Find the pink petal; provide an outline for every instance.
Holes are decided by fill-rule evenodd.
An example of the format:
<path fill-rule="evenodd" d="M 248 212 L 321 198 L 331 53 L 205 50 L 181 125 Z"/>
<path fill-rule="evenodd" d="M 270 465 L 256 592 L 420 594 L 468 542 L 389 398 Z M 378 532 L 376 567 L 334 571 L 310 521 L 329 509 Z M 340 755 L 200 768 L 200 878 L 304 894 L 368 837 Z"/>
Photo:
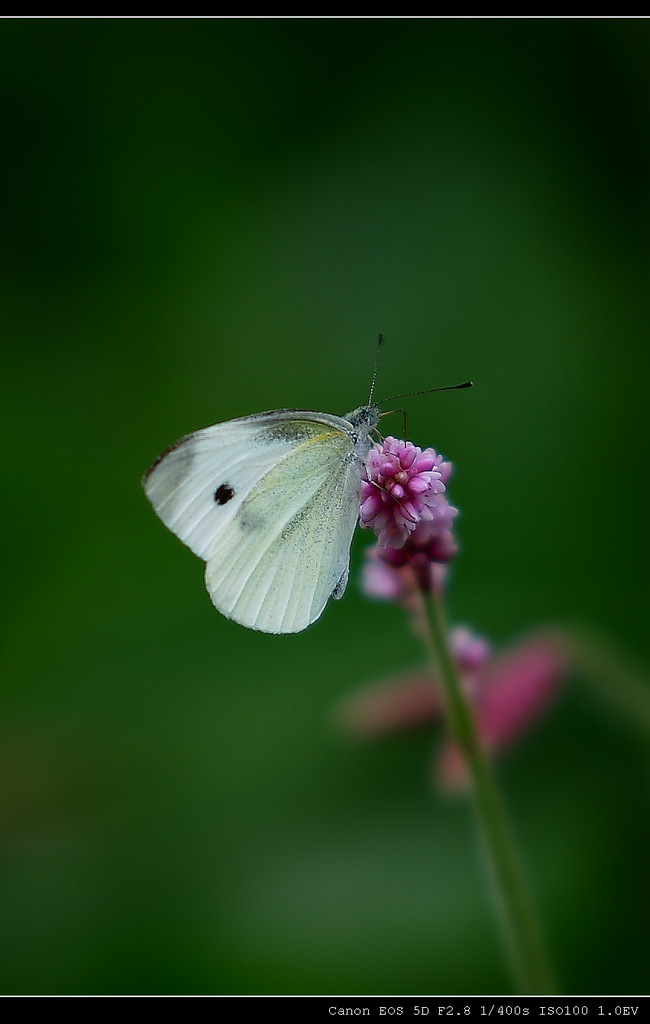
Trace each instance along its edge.
<path fill-rule="evenodd" d="M 490 662 L 480 674 L 476 708 L 479 732 L 484 742 L 492 749 L 500 749 L 516 738 L 540 716 L 551 701 L 568 669 L 567 653 L 559 637 L 542 634 L 529 639 Z"/>
<path fill-rule="evenodd" d="M 396 731 L 403 728 L 431 722 L 439 716 L 442 710 L 442 698 L 431 675 L 421 670 L 395 677 L 387 681 L 370 685 L 349 696 L 341 705 L 338 717 L 345 731 L 358 736 L 372 737 Z"/>
<path fill-rule="evenodd" d="M 413 523 L 417 523 L 420 517 L 420 515 L 417 509 L 413 503 L 409 501 L 405 501 L 401 503 L 400 508 L 402 515 Z"/>
<path fill-rule="evenodd" d="M 382 506 L 381 496 L 375 491 L 366 498 L 361 507 L 361 514 L 365 517 L 370 517 L 376 515 L 380 510 Z"/>
<path fill-rule="evenodd" d="M 409 481 L 409 489 L 412 494 L 422 494 L 429 490 L 431 485 L 430 481 L 421 476 L 417 476 Z"/>
<path fill-rule="evenodd" d="M 401 465 L 405 469 L 410 469 L 419 454 L 419 450 L 415 446 L 406 449 L 401 455 L 400 460 Z"/>

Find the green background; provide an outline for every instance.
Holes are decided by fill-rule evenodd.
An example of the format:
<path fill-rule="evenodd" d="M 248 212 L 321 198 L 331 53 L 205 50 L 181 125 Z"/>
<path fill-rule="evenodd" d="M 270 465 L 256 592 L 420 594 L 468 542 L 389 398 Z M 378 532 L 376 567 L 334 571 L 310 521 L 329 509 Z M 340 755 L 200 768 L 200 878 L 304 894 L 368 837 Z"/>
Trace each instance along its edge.
<path fill-rule="evenodd" d="M 429 764 L 440 737 L 426 730 L 362 746 L 340 738 L 332 724 L 336 703 L 362 682 L 418 665 L 423 655 L 399 608 L 364 599 L 357 582 L 366 534 L 356 537 L 350 591 L 303 634 L 278 638 L 245 630 L 216 614 L 203 588 L 201 564 L 158 522 L 139 488 L 143 471 L 164 447 L 192 429 L 266 409 L 296 407 L 343 414 L 367 399 L 377 332 L 386 332 L 377 397 L 474 379 L 474 390 L 406 399 L 409 438 L 454 460 L 450 499 L 462 509 L 449 615 L 502 645 L 533 627 L 582 619 L 641 661 L 648 655 L 648 191 L 650 26 L 643 20 L 331 20 L 4 21 L 0 24 L 2 452 L 3 680 L 0 787 L 2 841 L 0 991 L 28 993 L 507 993 L 511 986 L 467 806 L 432 790 Z M 567 685 L 551 714 L 500 764 L 500 778 L 563 992 L 638 993 L 648 988 L 648 740 L 623 727 L 576 682 Z"/>

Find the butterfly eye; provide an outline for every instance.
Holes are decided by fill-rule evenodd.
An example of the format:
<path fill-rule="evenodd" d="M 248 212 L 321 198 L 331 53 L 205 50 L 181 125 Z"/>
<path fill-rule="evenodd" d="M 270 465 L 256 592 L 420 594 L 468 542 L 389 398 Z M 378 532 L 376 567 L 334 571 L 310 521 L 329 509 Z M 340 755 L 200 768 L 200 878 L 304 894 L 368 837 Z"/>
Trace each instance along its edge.
<path fill-rule="evenodd" d="M 224 505 L 234 497 L 235 491 L 228 483 L 222 483 L 216 490 L 214 494 L 214 502 L 220 505 Z"/>

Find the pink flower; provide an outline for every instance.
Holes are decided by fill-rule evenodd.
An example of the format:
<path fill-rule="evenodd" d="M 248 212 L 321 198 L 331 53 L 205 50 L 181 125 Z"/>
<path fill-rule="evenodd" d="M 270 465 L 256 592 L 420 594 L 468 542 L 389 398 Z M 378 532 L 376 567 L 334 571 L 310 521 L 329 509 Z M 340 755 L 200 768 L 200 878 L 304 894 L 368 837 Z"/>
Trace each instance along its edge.
<path fill-rule="evenodd" d="M 360 518 L 361 526 L 374 529 L 379 539 L 376 548 L 366 550 L 367 563 L 364 573 L 364 588 L 371 596 L 400 601 L 413 611 L 418 603 L 418 591 L 434 589 L 442 593 L 446 574 L 444 566 L 457 555 L 458 548 L 452 530 L 453 522 L 458 510 L 449 503 L 444 493 L 453 467 L 432 449 L 421 450 L 410 443 L 389 437 L 382 445 L 376 444 L 368 456 L 365 478 L 362 483 Z"/>
<path fill-rule="evenodd" d="M 492 653 L 490 644 L 488 640 L 473 633 L 468 627 L 458 626 L 451 630 L 450 637 L 450 646 L 458 666 L 464 673 L 470 673 L 482 668 L 487 662 Z"/>
<path fill-rule="evenodd" d="M 418 525 L 436 521 L 436 511 L 452 468 L 450 463 L 445 463 L 442 457 L 430 448 L 423 450 L 409 442 L 387 437 L 382 444 L 377 444 L 370 450 L 366 463 L 361 491 L 360 523 L 362 527 L 374 529 L 381 547 L 402 548 Z M 439 519 L 449 518 L 441 513 Z"/>
<path fill-rule="evenodd" d="M 381 558 L 381 551 L 395 549 L 382 549 L 377 545 L 366 547 L 364 553 L 366 561 L 362 571 L 362 586 L 366 593 L 370 596 L 385 600 L 396 600 L 410 606 L 410 599 L 416 595 L 416 585 L 415 576 L 408 565 L 393 567 Z"/>
<path fill-rule="evenodd" d="M 377 545 L 366 548 L 364 553 L 366 560 L 362 573 L 362 587 L 369 596 L 381 599 L 398 601 L 411 611 L 419 609 L 419 589 L 433 589 L 440 593 L 444 590 L 447 572 L 446 564 L 455 556 L 458 550 L 451 528 L 451 523 L 458 510 L 449 505 L 443 496 L 440 504 L 434 509 L 435 517 L 432 521 L 419 524 L 401 548 Z"/>
<path fill-rule="evenodd" d="M 474 709 L 479 737 L 486 751 L 496 756 L 529 730 L 547 708 L 569 668 L 569 646 L 558 634 L 536 633 L 492 658 L 488 642 L 464 628 L 455 628 L 451 634 L 451 645 L 463 678 L 463 682 Z M 423 669 L 363 688 L 347 698 L 341 707 L 339 717 L 345 731 L 360 737 L 374 737 L 410 727 L 428 724 L 442 717 L 444 710 L 442 691 L 436 679 Z M 438 753 L 435 774 L 438 783 L 448 790 L 462 789 L 467 785 L 468 773 L 462 752 L 452 737 L 446 737 Z"/>

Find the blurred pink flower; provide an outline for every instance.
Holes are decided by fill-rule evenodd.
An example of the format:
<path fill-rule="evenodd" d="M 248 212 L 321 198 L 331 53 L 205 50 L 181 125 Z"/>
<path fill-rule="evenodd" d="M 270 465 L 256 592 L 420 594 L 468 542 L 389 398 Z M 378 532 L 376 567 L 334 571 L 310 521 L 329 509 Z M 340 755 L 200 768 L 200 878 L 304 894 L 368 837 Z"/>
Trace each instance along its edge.
<path fill-rule="evenodd" d="M 366 561 L 362 571 L 362 588 L 369 596 L 384 600 L 397 601 L 413 612 L 419 606 L 421 589 L 435 589 L 439 594 L 443 592 L 447 574 L 447 563 L 456 554 L 458 549 L 451 530 L 445 530 L 440 534 L 435 534 L 435 522 L 419 525 L 402 548 L 382 547 L 380 543 L 366 548 L 364 553 Z M 449 513 L 456 514 L 457 510 L 445 504 Z"/>
<path fill-rule="evenodd" d="M 529 730 L 550 704 L 569 668 L 569 648 L 558 633 L 536 633 L 491 658 L 488 642 L 464 628 L 455 628 L 451 634 L 451 644 L 469 697 L 474 709 L 479 737 L 486 751 L 496 756 Z M 435 678 L 423 669 L 368 686 L 347 698 L 340 708 L 339 717 L 345 732 L 360 737 L 374 737 L 411 727 L 428 724 L 442 717 L 444 707 L 442 691 Z M 447 736 L 438 752 L 434 773 L 437 781 L 444 789 L 452 791 L 465 788 L 468 781 L 467 767 L 462 752 L 454 739 Z"/>

